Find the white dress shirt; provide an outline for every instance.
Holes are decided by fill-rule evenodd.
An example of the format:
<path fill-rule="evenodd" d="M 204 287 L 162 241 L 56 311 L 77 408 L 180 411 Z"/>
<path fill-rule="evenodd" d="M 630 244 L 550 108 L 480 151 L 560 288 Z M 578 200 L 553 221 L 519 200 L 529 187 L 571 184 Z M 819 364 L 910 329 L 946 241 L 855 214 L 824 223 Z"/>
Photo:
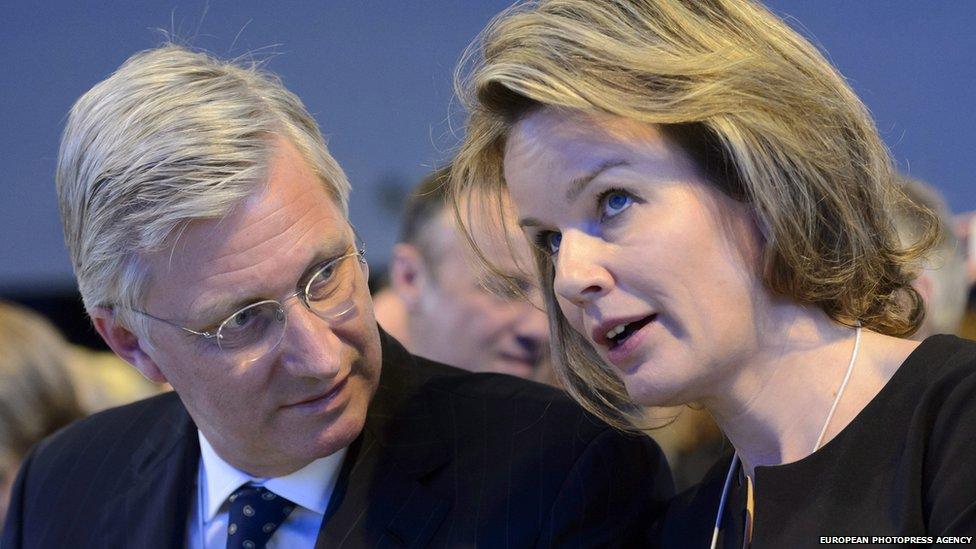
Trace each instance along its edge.
<path fill-rule="evenodd" d="M 227 498 L 242 485 L 249 482 L 262 486 L 296 504 L 295 508 L 269 539 L 267 549 L 314 547 L 328 504 L 336 483 L 346 451 L 345 447 L 332 455 L 314 461 L 302 469 L 283 477 L 267 478 L 255 478 L 229 464 L 218 455 L 203 434 L 198 431 L 201 453 L 197 482 L 196 494 L 190 507 L 187 532 L 187 548 L 192 549 L 222 549 L 226 548 L 229 508 Z"/>

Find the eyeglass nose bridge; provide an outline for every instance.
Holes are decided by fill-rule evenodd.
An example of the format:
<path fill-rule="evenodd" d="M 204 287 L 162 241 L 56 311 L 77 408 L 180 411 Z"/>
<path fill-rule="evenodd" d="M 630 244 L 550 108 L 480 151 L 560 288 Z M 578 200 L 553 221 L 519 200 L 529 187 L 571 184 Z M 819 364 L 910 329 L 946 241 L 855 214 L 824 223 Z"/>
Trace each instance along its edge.
<path fill-rule="evenodd" d="M 312 308 L 304 291 L 298 290 L 280 301 L 273 300 L 275 307 L 275 320 L 279 326 L 277 329 L 278 333 L 276 340 L 262 356 L 278 348 L 283 340 L 288 327 L 288 313 L 285 307 L 287 303 L 297 298 L 304 308 L 316 316 L 328 322 L 328 319 L 322 317 Z"/>
<path fill-rule="evenodd" d="M 352 295 L 329 310 L 318 310 L 309 300 L 307 288 L 293 292 L 281 300 L 268 300 L 261 303 L 274 304 L 274 321 L 276 325 L 277 335 L 275 341 L 262 352 L 257 353 L 254 357 L 245 360 L 245 363 L 252 363 L 278 348 L 283 340 L 288 327 L 288 314 L 286 308 L 286 304 L 297 297 L 305 309 L 317 317 L 331 327 L 338 323 L 343 321 L 343 317 L 355 309 L 355 300 Z M 355 255 L 360 265 L 366 265 L 365 246 L 360 244 L 355 251 Z M 219 346 L 222 339 L 218 331 L 216 337 Z"/>
<path fill-rule="evenodd" d="M 304 292 L 299 291 L 290 295 L 281 301 L 275 301 L 275 321 L 280 324 L 276 340 L 262 356 L 276 349 L 284 339 L 285 334 L 288 328 L 288 313 L 285 308 L 285 304 L 297 297 L 306 310 L 331 327 L 338 323 L 355 308 L 355 301 L 351 297 L 339 304 L 330 311 L 319 311 L 310 304 Z M 364 257 L 360 256 L 360 261 L 365 263 Z"/>

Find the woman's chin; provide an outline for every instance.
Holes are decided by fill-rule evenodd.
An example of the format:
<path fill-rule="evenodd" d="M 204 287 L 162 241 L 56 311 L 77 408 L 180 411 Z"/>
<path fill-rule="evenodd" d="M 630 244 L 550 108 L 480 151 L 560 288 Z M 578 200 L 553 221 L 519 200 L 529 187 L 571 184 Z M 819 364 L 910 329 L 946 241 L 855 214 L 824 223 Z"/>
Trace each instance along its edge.
<path fill-rule="evenodd" d="M 633 376 L 624 380 L 626 390 L 634 403 L 647 407 L 675 407 L 684 405 L 695 400 L 689 393 L 687 384 L 650 379 Z"/>

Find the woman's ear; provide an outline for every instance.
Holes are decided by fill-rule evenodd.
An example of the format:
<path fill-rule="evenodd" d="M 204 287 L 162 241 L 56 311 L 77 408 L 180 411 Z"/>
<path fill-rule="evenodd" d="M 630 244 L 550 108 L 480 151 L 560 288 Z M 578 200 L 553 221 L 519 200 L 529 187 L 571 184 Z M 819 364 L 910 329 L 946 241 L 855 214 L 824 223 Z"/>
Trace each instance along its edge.
<path fill-rule="evenodd" d="M 167 383 L 168 381 L 146 350 L 148 346 L 146 341 L 137 334 L 121 324 L 114 309 L 108 307 L 98 306 L 88 311 L 96 330 L 114 353 L 127 362 L 137 368 L 144 377 L 158 383 Z"/>

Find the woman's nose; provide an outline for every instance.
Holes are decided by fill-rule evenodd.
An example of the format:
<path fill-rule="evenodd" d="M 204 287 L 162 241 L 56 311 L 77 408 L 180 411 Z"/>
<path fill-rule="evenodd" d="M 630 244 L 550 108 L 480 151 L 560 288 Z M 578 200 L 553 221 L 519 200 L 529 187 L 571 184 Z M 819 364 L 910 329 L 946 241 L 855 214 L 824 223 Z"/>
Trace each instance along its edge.
<path fill-rule="evenodd" d="M 604 263 L 604 249 L 602 241 L 598 238 L 579 231 L 568 231 L 563 233 L 558 253 L 554 258 L 555 273 L 554 278 L 554 290 L 556 294 L 577 306 L 581 306 L 592 300 L 605 294 L 613 286 L 613 279 Z"/>

